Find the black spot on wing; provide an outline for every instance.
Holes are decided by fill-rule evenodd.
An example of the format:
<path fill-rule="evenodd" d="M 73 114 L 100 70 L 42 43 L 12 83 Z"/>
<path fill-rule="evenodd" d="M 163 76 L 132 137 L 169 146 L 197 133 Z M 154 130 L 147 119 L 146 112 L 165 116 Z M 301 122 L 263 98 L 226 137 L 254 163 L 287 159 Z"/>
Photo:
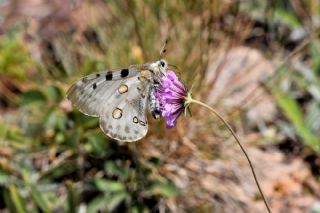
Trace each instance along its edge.
<path fill-rule="evenodd" d="M 98 72 L 96 75 L 97 78 L 101 76 L 100 75 Z"/>
<path fill-rule="evenodd" d="M 122 69 L 121 72 L 121 77 L 123 78 L 128 76 L 129 74 L 129 70 L 127 69 Z"/>
<path fill-rule="evenodd" d="M 113 76 L 112 72 L 110 70 L 106 75 L 105 77 L 107 81 L 108 81 L 112 80 Z"/>
<path fill-rule="evenodd" d="M 96 89 L 97 87 L 96 83 L 93 84 L 93 89 Z"/>

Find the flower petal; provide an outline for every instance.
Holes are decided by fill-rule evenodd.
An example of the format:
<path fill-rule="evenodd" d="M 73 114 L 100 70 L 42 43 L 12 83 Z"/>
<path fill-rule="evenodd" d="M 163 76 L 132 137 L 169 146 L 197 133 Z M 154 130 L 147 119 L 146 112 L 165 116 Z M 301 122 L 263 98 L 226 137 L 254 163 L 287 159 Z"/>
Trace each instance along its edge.
<path fill-rule="evenodd" d="M 178 118 L 182 113 L 184 110 L 184 102 L 187 92 L 186 88 L 184 86 L 178 79 L 176 75 L 173 71 L 169 70 L 168 70 L 166 76 L 162 78 L 162 82 L 158 87 L 156 90 L 156 100 L 159 104 L 162 117 L 166 120 L 166 124 L 167 128 L 171 128 L 175 126 Z"/>

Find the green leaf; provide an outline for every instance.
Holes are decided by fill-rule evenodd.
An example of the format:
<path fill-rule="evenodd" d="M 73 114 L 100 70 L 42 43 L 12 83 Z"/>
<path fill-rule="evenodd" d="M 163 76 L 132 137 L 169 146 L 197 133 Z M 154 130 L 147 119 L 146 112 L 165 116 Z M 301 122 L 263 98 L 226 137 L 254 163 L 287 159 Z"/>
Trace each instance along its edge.
<path fill-rule="evenodd" d="M 173 183 L 169 181 L 164 182 L 162 181 L 155 181 L 152 185 L 151 189 L 151 193 L 154 194 L 159 194 L 166 197 L 173 197 L 177 195 L 178 193 L 178 191 L 174 183 Z"/>
<path fill-rule="evenodd" d="M 313 40 L 311 44 L 310 43 L 311 55 L 312 67 L 318 77 L 320 78 L 320 61 L 319 57 L 320 53 L 320 44 L 319 40 Z"/>
<path fill-rule="evenodd" d="M 20 213 L 27 213 L 26 205 L 23 198 L 20 195 L 16 187 L 12 182 L 9 186 L 9 188 L 10 196 L 15 207 L 17 212 Z"/>
<path fill-rule="evenodd" d="M 106 195 L 98 197 L 91 201 L 89 205 L 88 206 L 88 213 L 101 212 L 113 212 L 118 205 L 127 198 L 129 197 L 128 193 L 124 192 L 117 192 L 117 193 L 110 195 Z"/>
<path fill-rule="evenodd" d="M 286 24 L 290 27 L 293 28 L 297 28 L 301 27 L 301 23 L 297 16 L 296 16 L 288 11 L 288 10 L 277 8 L 274 12 L 274 13 L 273 17 L 274 21 L 278 21 L 282 22 Z"/>
<path fill-rule="evenodd" d="M 59 166 L 53 168 L 46 173 L 41 176 L 42 179 L 50 180 L 51 179 L 60 178 L 65 176 L 70 175 L 75 172 L 78 168 L 72 164 L 66 163 L 61 163 L 63 164 L 59 164 Z"/>
<path fill-rule="evenodd" d="M 41 92 L 37 90 L 30 90 L 24 93 L 20 96 L 20 101 L 21 105 L 39 104 L 42 103 L 46 102 L 46 96 Z"/>
<path fill-rule="evenodd" d="M 104 168 L 107 173 L 107 174 L 112 175 L 118 176 L 120 178 L 124 178 L 124 179 L 128 177 L 129 173 L 128 169 L 123 165 L 122 164 L 118 165 L 115 163 L 120 163 L 121 161 L 116 162 L 112 161 L 108 161 L 106 162 L 105 163 Z"/>
<path fill-rule="evenodd" d="M 79 201 L 78 196 L 75 189 L 74 184 L 73 182 L 69 181 L 67 181 L 66 184 L 68 192 L 67 202 L 68 210 L 69 213 L 75 213 L 77 212 L 77 208 Z"/>
<path fill-rule="evenodd" d="M 44 193 L 42 193 L 37 189 L 36 185 L 32 184 L 29 184 L 30 192 L 31 190 L 31 195 L 33 200 L 36 204 L 42 211 L 47 213 L 52 212 L 51 206 L 50 204 L 44 195 Z"/>
<path fill-rule="evenodd" d="M 42 126 L 46 129 L 54 129 L 57 121 L 57 112 L 55 108 L 52 108 L 48 110 L 43 119 L 41 123 L 42 123 Z"/>
<path fill-rule="evenodd" d="M 125 191 L 125 187 L 122 182 L 108 180 L 100 179 L 96 179 L 95 182 L 95 184 L 99 190 L 106 192 L 114 192 Z"/>
<path fill-rule="evenodd" d="M 311 101 L 313 102 L 309 103 L 306 109 L 306 114 L 305 119 L 307 124 L 312 131 L 313 132 L 319 137 L 320 137 L 320 102 L 315 101 Z"/>
<path fill-rule="evenodd" d="M 8 190 L 3 190 L 3 198 L 5 205 L 9 212 L 16 212 L 14 205 L 12 201 Z"/>
<path fill-rule="evenodd" d="M 74 128 L 72 129 L 67 131 L 66 137 L 64 142 L 69 146 L 73 148 L 75 151 L 78 150 L 78 144 L 81 138 L 82 132 L 80 128 Z"/>
<path fill-rule="evenodd" d="M 22 34 L 13 33 L 11 34 L 7 33 L 0 37 L 0 75 L 9 76 L 19 80 L 25 80 L 29 79 L 28 76 L 28 69 L 31 64 L 31 59 L 30 55 L 25 47 L 22 42 L 21 36 Z"/>
<path fill-rule="evenodd" d="M 128 194 L 125 192 L 121 192 L 117 193 L 113 195 L 112 195 L 110 199 L 108 199 L 107 204 L 107 208 L 109 211 L 113 211 L 120 203 L 128 197 Z"/>
<path fill-rule="evenodd" d="M 109 153 L 110 150 L 107 149 L 106 137 L 99 131 L 100 132 L 91 132 L 87 135 L 88 141 L 88 142 L 85 147 L 87 151 L 99 156 L 103 156 L 108 153 Z"/>
<path fill-rule="evenodd" d="M 0 186 L 7 186 L 7 182 L 9 175 L 3 171 L 0 170 Z"/>
<path fill-rule="evenodd" d="M 304 143 L 316 152 L 320 154 L 320 141 L 312 132 L 308 127 L 305 121 L 304 122 L 304 117 L 303 113 L 299 107 L 298 103 L 288 95 L 285 94 L 278 89 L 274 89 L 273 92 L 275 98 L 278 104 L 289 120 L 293 125 L 298 134 L 303 140 Z"/>
<path fill-rule="evenodd" d="M 21 129 L 18 128 L 18 127 L 5 123 L 0 123 L 0 138 L 2 138 L 8 140 L 12 140 L 22 142 L 26 141 L 25 140 L 25 138 L 23 134 L 22 133 Z"/>
<path fill-rule="evenodd" d="M 23 179 L 25 183 L 29 189 L 30 190 L 32 199 L 35 203 L 43 212 L 48 213 L 52 212 L 51 206 L 50 204 L 44 195 L 43 191 L 41 194 L 40 192 L 35 184 L 31 182 L 31 178 L 28 170 L 24 169 L 23 169 L 22 173 Z"/>
<path fill-rule="evenodd" d="M 93 213 L 100 212 L 106 209 L 106 197 L 102 196 L 101 196 L 99 197 L 98 197 L 94 199 L 89 203 L 87 211 L 89 213 Z"/>
<path fill-rule="evenodd" d="M 77 111 L 75 111 L 73 117 L 74 115 L 75 120 L 79 126 L 80 126 L 84 128 L 90 128 L 97 127 L 99 122 L 99 119 L 95 118 L 97 117 L 92 117 L 85 115 L 84 114 Z"/>
<path fill-rule="evenodd" d="M 47 95 L 48 100 L 53 101 L 55 103 L 59 103 L 63 98 L 62 92 L 59 87 L 53 86 L 48 86 L 45 90 L 45 92 Z"/>

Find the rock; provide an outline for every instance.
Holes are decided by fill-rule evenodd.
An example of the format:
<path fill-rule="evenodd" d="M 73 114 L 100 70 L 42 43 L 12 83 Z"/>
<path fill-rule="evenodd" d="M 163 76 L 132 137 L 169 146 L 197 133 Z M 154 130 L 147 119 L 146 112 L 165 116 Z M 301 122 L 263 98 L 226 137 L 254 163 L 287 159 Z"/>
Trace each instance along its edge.
<path fill-rule="evenodd" d="M 222 50 L 213 55 L 207 71 L 206 82 L 210 90 L 206 100 L 209 104 L 228 109 L 232 111 L 239 109 L 245 109 L 247 118 L 252 122 L 257 123 L 263 121 L 271 121 L 274 117 L 276 113 L 276 108 L 273 99 L 261 85 L 261 80 L 274 74 L 275 72 L 274 68 L 270 61 L 265 58 L 262 53 L 255 49 L 241 46 L 227 50 Z"/>

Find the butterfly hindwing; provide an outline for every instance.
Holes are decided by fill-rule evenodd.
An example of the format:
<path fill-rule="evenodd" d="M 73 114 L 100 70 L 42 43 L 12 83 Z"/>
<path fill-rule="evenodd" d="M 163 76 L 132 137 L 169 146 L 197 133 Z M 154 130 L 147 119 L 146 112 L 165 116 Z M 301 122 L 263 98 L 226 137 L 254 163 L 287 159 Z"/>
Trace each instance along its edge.
<path fill-rule="evenodd" d="M 120 70 L 95 73 L 84 77 L 75 83 L 70 88 L 67 93 L 67 98 L 83 113 L 87 115 L 94 116 L 98 117 L 101 113 L 101 105 L 108 101 L 110 97 L 118 88 L 122 80 L 135 76 L 139 73 L 134 67 L 129 69 L 122 69 Z"/>
<path fill-rule="evenodd" d="M 140 139 L 145 136 L 148 130 L 148 126 L 146 116 L 148 93 L 151 85 L 146 82 L 141 81 L 139 77 L 124 79 L 119 86 L 117 91 L 110 97 L 110 101 L 104 107 L 103 113 L 100 116 L 100 126 L 103 131 L 109 136 L 120 141 L 125 141 L 129 142 L 136 141 Z"/>

